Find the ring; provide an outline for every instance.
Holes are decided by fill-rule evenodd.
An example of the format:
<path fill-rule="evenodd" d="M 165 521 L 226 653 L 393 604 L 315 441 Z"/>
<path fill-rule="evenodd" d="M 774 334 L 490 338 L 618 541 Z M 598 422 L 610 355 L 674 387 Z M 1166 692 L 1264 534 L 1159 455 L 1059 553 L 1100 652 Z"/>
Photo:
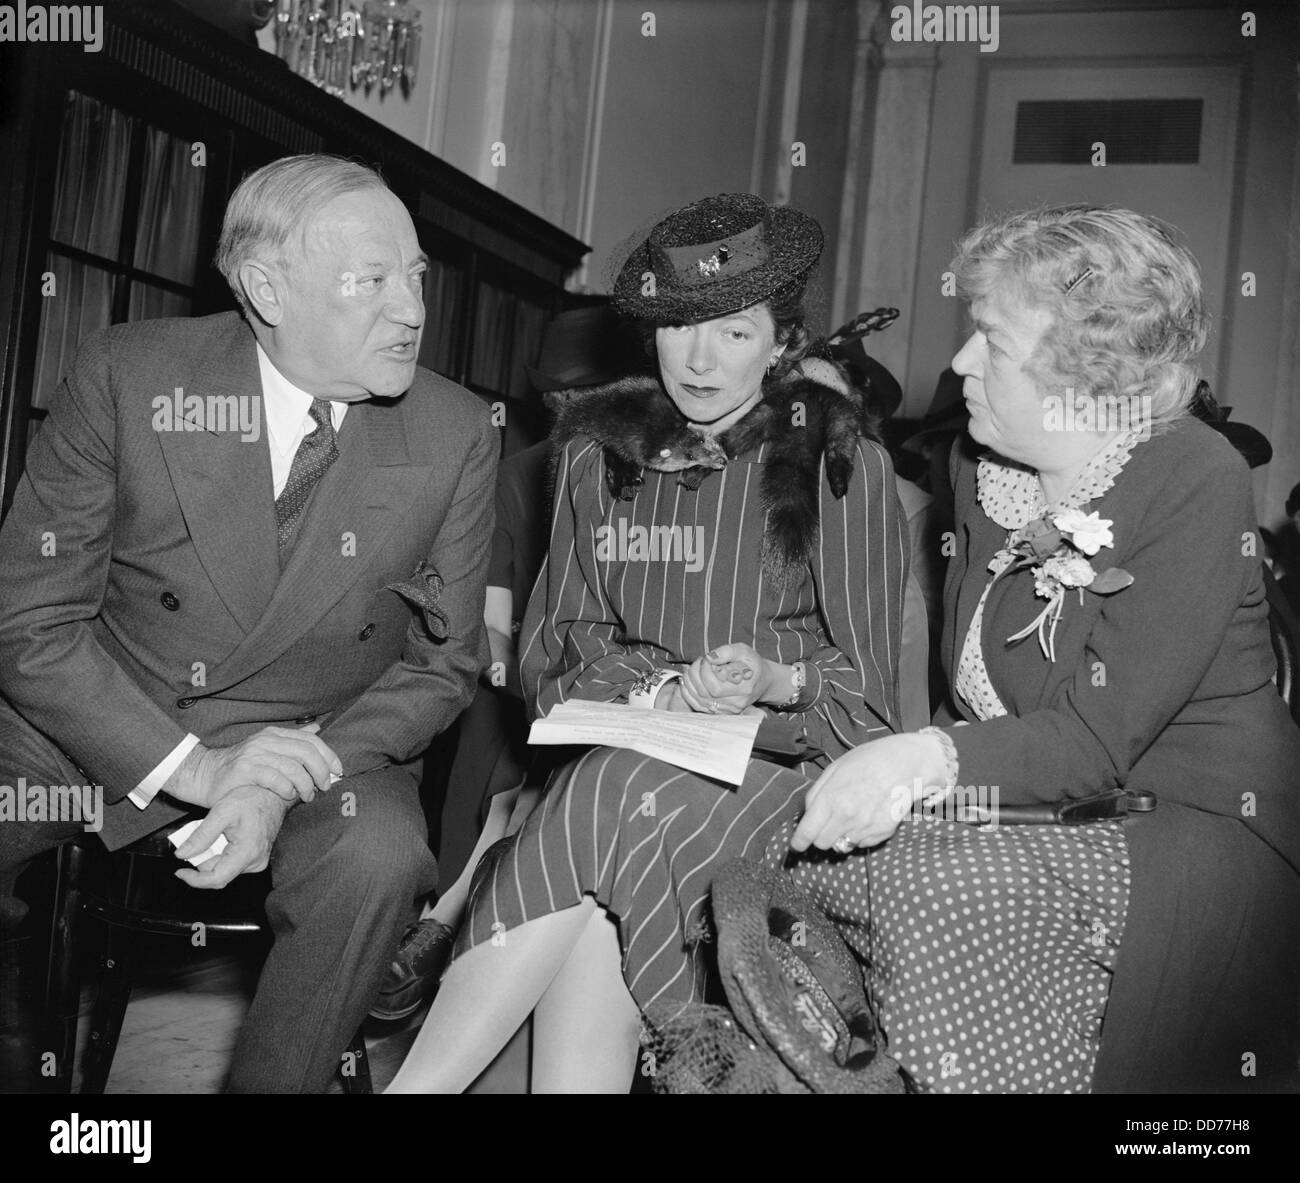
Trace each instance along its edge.
<path fill-rule="evenodd" d="M 842 854 L 846 854 L 855 849 L 855 843 L 847 836 L 843 836 L 833 844 L 833 850 Z"/>
<path fill-rule="evenodd" d="M 718 709 L 718 704 L 716 699 L 710 699 L 711 707 L 711 713 L 717 714 Z"/>

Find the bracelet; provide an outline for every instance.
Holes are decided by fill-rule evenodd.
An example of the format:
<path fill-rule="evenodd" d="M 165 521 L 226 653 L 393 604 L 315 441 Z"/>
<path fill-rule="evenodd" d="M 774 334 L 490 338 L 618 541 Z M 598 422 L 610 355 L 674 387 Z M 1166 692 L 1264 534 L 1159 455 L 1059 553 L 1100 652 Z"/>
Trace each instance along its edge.
<path fill-rule="evenodd" d="M 783 710 L 790 710 L 799 700 L 807 687 L 807 670 L 804 661 L 796 661 L 792 666 L 792 674 L 793 692 L 788 699 L 775 705 L 776 709 Z"/>
<path fill-rule="evenodd" d="M 659 693 L 667 683 L 681 677 L 680 671 L 666 669 L 658 669 L 640 675 L 633 684 L 628 696 L 628 705 L 653 709 Z"/>
<path fill-rule="evenodd" d="M 957 787 L 959 776 L 959 758 L 953 739 L 944 731 L 938 727 L 928 726 L 921 729 L 917 734 L 933 736 L 939 741 L 945 761 L 945 782 L 941 793 L 928 797 L 930 801 L 941 800 L 951 795 Z"/>

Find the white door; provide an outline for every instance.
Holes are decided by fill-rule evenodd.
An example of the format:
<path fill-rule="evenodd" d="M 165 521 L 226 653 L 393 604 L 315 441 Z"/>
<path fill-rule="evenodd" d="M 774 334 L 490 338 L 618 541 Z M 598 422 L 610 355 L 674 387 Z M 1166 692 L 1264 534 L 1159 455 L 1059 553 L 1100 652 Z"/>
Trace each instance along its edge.
<path fill-rule="evenodd" d="M 1227 286 L 1240 280 L 1227 274 L 1232 229 L 1228 216 L 1232 203 L 1241 71 L 1234 66 L 1171 66 L 1110 61 L 1104 66 L 1065 67 L 1009 62 L 989 69 L 983 145 L 975 215 L 1021 208 L 1044 202 L 1087 202 L 1125 206 L 1164 219 L 1180 229 L 1201 265 L 1212 330 L 1203 358 L 1203 370 L 1213 387 L 1231 404 L 1231 391 L 1221 391 L 1217 380 L 1225 330 L 1232 328 L 1223 319 Z M 1024 100 L 1201 99 L 1202 110 L 1199 157 L 1196 163 L 1016 164 L 1013 157 L 1018 104 Z M 1104 142 L 1104 133 L 1092 138 Z"/>

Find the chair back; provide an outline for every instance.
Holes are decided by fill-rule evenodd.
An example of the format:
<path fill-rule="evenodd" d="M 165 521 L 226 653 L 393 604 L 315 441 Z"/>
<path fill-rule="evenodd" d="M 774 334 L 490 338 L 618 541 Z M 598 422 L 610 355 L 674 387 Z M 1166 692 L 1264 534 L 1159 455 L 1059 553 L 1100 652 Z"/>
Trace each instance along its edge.
<path fill-rule="evenodd" d="M 1300 725 L 1300 687 L 1296 686 L 1300 674 L 1300 624 L 1271 572 L 1265 566 L 1264 579 L 1269 609 L 1269 625 L 1272 644 L 1277 664 L 1276 685 L 1280 695 L 1286 703 L 1294 720 Z"/>

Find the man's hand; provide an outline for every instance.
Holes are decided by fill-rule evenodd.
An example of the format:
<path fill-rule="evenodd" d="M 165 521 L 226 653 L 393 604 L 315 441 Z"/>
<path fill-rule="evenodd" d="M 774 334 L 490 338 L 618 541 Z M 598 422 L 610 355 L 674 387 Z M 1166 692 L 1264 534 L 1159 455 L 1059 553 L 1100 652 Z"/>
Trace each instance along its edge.
<path fill-rule="evenodd" d="M 223 748 L 208 748 L 201 744 L 196 746 L 162 787 L 162 791 L 183 802 L 211 808 L 238 786 L 258 786 L 289 803 L 311 801 L 317 792 L 329 789 L 331 772 L 340 777 L 343 771 L 339 758 L 317 735 L 319 723 L 299 728 L 267 727 L 239 743 Z"/>
<path fill-rule="evenodd" d="M 260 787 L 244 785 L 232 789 L 218 801 L 191 836 L 176 850 L 179 858 L 193 857 L 211 846 L 219 834 L 225 834 L 228 844 L 221 854 L 205 861 L 196 869 L 179 869 L 175 875 L 192 887 L 204 889 L 221 889 L 240 874 L 258 872 L 268 867 L 271 850 L 290 803 Z"/>

